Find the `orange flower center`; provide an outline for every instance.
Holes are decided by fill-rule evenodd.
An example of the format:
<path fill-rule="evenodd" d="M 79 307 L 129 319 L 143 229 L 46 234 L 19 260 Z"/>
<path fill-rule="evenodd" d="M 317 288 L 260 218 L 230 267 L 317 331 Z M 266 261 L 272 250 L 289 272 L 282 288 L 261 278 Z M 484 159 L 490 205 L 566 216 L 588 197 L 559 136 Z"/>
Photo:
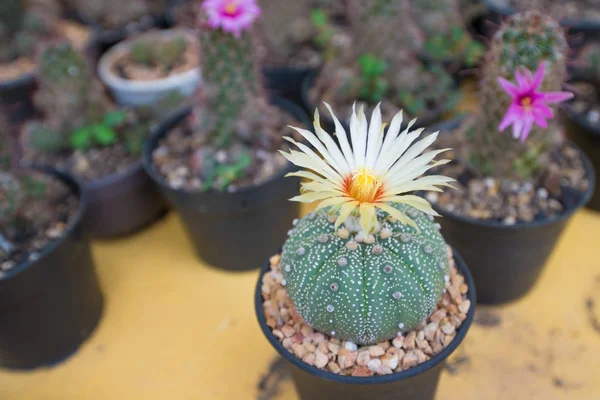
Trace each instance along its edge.
<path fill-rule="evenodd" d="M 527 96 L 525 96 L 520 100 L 521 106 L 525 107 L 526 108 L 530 108 L 532 103 L 532 101 L 531 97 Z"/>
<path fill-rule="evenodd" d="M 229 2 L 225 7 L 225 11 L 228 15 L 233 16 L 234 16 L 237 14 L 238 8 L 237 2 L 233 1 L 231 2 Z"/>
<path fill-rule="evenodd" d="M 356 173 L 346 180 L 346 191 L 349 197 L 351 197 L 361 203 L 375 203 L 382 194 L 382 187 L 381 183 L 372 171 L 368 168 L 359 168 Z"/>

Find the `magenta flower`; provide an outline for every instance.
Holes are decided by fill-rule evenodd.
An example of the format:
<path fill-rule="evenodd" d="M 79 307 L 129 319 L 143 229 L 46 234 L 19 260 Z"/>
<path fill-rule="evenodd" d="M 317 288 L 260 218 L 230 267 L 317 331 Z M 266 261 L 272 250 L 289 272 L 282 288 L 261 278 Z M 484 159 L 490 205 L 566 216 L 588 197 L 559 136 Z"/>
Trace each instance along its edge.
<path fill-rule="evenodd" d="M 508 126 L 513 125 L 513 138 L 519 138 L 523 143 L 527 138 L 534 123 L 543 128 L 548 128 L 547 119 L 554 119 L 554 114 L 548 104 L 556 104 L 567 100 L 573 97 L 573 94 L 569 92 L 549 92 L 545 93 L 538 90 L 544 80 L 545 69 L 545 62 L 541 62 L 534 76 L 527 68 L 524 75 L 517 71 L 515 75 L 518 85 L 517 86 L 503 78 L 499 77 L 498 82 L 507 93 L 512 97 L 513 101 L 498 128 L 502 133 Z"/>
<path fill-rule="evenodd" d="M 258 16 L 260 15 L 261 11 L 255 0 L 205 0 L 201 6 L 206 12 L 209 18 L 208 23 L 212 28 L 220 28 L 224 31 L 232 33 L 236 38 L 240 36 L 241 32 L 249 27 Z"/>

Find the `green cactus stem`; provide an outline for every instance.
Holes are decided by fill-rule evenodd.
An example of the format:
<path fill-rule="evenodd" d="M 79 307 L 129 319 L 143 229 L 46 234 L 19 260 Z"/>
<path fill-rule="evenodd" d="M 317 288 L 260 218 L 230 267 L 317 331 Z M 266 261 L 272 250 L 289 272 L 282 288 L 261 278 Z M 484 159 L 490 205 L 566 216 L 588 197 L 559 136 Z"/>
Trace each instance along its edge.
<path fill-rule="evenodd" d="M 417 224 L 419 231 L 394 219 L 382 211 L 377 211 L 378 229 L 366 238 L 352 216 L 336 233 L 328 208 L 309 214 L 296 224 L 283 248 L 281 263 L 283 276 L 288 293 L 302 318 L 315 329 L 339 339 L 365 345 L 372 344 L 395 337 L 399 332 L 406 332 L 415 328 L 433 312 L 444 291 L 445 283 L 448 279 L 449 263 L 446 245 L 433 219 L 407 205 L 397 204 L 396 208 L 410 216 Z"/>
<path fill-rule="evenodd" d="M 531 11 L 515 15 L 506 21 L 492 39 L 485 63 L 479 97 L 480 113 L 463 129 L 469 144 L 463 157 L 473 164 L 475 168 L 487 175 L 510 179 L 531 179 L 540 171 L 548 158 L 548 152 L 560 139 L 560 123 L 555 120 L 549 121 L 549 126 L 546 130 L 535 126 L 524 143 L 515 140 L 509 132 L 498 133 L 498 127 L 507 111 L 511 100 L 496 81 L 500 77 L 515 82 L 515 72 L 524 67 L 534 72 L 542 62 L 546 63 L 546 74 L 541 88 L 544 92 L 560 90 L 565 80 L 568 47 L 563 28 L 553 19 L 536 11 Z"/>

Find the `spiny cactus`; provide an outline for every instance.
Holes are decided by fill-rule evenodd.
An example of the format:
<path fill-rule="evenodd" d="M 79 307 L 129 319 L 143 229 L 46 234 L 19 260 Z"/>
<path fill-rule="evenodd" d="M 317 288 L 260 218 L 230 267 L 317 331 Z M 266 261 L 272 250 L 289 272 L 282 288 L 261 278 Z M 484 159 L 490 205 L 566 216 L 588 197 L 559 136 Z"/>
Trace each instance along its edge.
<path fill-rule="evenodd" d="M 71 0 L 75 8 L 80 15 L 94 23 L 102 25 L 105 29 L 113 29 L 122 27 L 145 16 L 157 15 L 165 11 L 166 5 L 166 0 L 129 0 L 125 1 L 119 0 L 104 0 L 100 1 L 94 0 Z"/>
<path fill-rule="evenodd" d="M 60 11 L 53 2 L 35 2 L 29 4 L 23 0 L 2 0 L 0 3 L 0 61 L 9 62 L 19 57 L 32 57 L 36 46 L 41 40 L 46 39 L 55 31 L 57 19 Z"/>
<path fill-rule="evenodd" d="M 381 113 L 378 106 L 374 111 L 369 125 L 363 110 L 353 111 L 349 135 L 334 114 L 338 144 L 328 135 L 320 133 L 318 138 L 308 131 L 298 130 L 315 148 L 316 152 L 294 141 L 300 150 L 284 154 L 289 161 L 308 170 L 290 174 L 306 178 L 302 193 L 290 200 L 305 202 L 321 201 L 316 212 L 304 217 L 290 232 L 281 255 L 283 282 L 298 312 L 309 325 L 323 333 L 359 344 L 374 344 L 415 328 L 433 312 L 442 296 L 449 272 L 449 261 L 446 245 L 432 216 L 436 214 L 425 199 L 405 193 L 426 188 L 439 191 L 453 179 L 441 176 L 418 177 L 429 169 L 449 161 L 431 162 L 442 150 L 422 152 L 437 139 L 437 133 L 416 142 L 423 129 L 410 131 L 414 121 L 401 133 L 402 111 L 394 116 L 384 139 Z M 318 116 L 315 115 L 315 131 L 322 132 Z"/>
<path fill-rule="evenodd" d="M 130 53 L 132 60 L 137 63 L 150 67 L 158 66 L 167 72 L 173 69 L 182 59 L 186 52 L 187 44 L 185 37 L 181 36 L 170 39 L 151 40 L 149 39 L 141 39 L 133 44 Z"/>
<path fill-rule="evenodd" d="M 449 264 L 446 245 L 434 222 L 422 213 L 406 205 L 398 204 L 397 209 L 413 218 L 420 230 L 405 225 L 381 211 L 376 214 L 381 230 L 367 238 L 356 231 L 357 223 L 349 220 L 336 234 L 328 208 L 304 217 L 290 233 L 290 237 L 283 247 L 281 265 L 288 292 L 303 319 L 315 329 L 340 339 L 362 344 L 372 344 L 383 341 L 413 329 L 431 314 L 443 292 L 449 269 Z"/>
<path fill-rule="evenodd" d="M 0 260 L 12 252 L 13 247 L 3 234 L 3 228 L 7 227 L 17 215 L 23 204 L 24 196 L 20 181 L 13 171 L 9 171 L 11 163 L 11 137 L 10 130 L 6 115 L 6 110 L 2 108 L 0 111 Z"/>
<path fill-rule="evenodd" d="M 244 122 L 239 120 L 251 107 L 255 112 L 258 105 L 269 107 L 263 85 L 262 74 L 259 59 L 259 46 L 254 32 L 249 29 L 252 22 L 259 12 L 253 0 L 247 0 L 241 3 L 216 0 L 206 0 L 200 8 L 200 27 L 201 61 L 204 83 L 202 95 L 206 103 L 197 109 L 204 116 L 196 119 L 205 125 L 201 129 L 210 132 L 209 142 L 213 147 L 222 148 L 229 146 L 237 135 L 238 127 Z M 239 12 L 255 15 L 246 19 L 238 17 L 237 25 L 228 29 L 211 24 L 212 18 L 226 17 L 209 13 L 219 13 L 222 6 L 238 7 Z M 263 117 L 258 136 L 272 136 L 270 122 Z M 209 126 L 205 123 L 211 118 Z"/>
<path fill-rule="evenodd" d="M 42 53 L 39 62 L 39 89 L 36 93 L 34 100 L 37 107 L 44 112 L 46 118 L 43 125 L 37 124 L 31 125 L 27 135 L 30 144 L 39 151 L 46 152 L 54 152 L 71 147 L 71 135 L 79 129 L 91 123 L 97 123 L 102 121 L 111 109 L 110 103 L 101 85 L 94 76 L 88 62 L 83 54 L 67 43 L 49 45 Z"/>
<path fill-rule="evenodd" d="M 545 163 L 548 150 L 560 140 L 560 128 L 557 121 L 551 121 L 548 129 L 533 128 L 526 142 L 521 143 L 517 141 L 508 133 L 499 133 L 498 129 L 511 103 L 511 99 L 498 83 L 498 78 L 515 81 L 515 73 L 526 69 L 534 71 L 545 62 L 545 76 L 541 87 L 542 91 L 556 91 L 561 89 L 566 77 L 566 64 L 568 47 L 563 30 L 556 20 L 534 11 L 524 13 L 515 15 L 506 21 L 492 39 L 484 67 L 479 99 L 480 111 L 473 122 L 464 130 L 471 144 L 468 149 L 469 154 L 465 155 L 478 169 L 486 174 L 501 177 L 527 179 L 535 175 Z"/>

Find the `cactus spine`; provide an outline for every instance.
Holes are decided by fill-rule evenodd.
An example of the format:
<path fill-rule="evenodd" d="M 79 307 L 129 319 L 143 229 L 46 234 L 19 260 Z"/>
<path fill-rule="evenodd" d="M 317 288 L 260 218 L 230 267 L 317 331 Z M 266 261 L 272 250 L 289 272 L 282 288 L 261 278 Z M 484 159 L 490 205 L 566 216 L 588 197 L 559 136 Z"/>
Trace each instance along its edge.
<path fill-rule="evenodd" d="M 290 233 L 290 237 L 284 245 L 281 259 L 282 271 L 288 293 L 302 318 L 315 329 L 342 340 L 348 340 L 358 344 L 373 344 L 413 329 L 433 312 L 442 295 L 449 270 L 449 263 L 446 245 L 433 219 L 407 205 L 398 204 L 394 207 L 410 216 L 418 224 L 419 230 L 403 224 L 381 211 L 376 212 L 379 229 L 366 239 L 351 217 L 337 232 L 326 208 L 303 218 Z"/>
<path fill-rule="evenodd" d="M 566 77 L 566 64 L 568 47 L 563 30 L 556 21 L 535 11 L 513 15 L 493 37 L 486 59 L 480 91 L 479 103 L 481 107 L 479 114 L 465 130 L 469 142 L 467 158 L 477 168 L 486 174 L 506 178 L 528 179 L 534 176 L 544 164 L 548 151 L 560 138 L 559 124 L 556 120 L 550 121 L 548 130 L 534 127 L 525 143 L 517 142 L 508 132 L 498 133 L 498 127 L 510 104 L 510 99 L 496 81 L 499 76 L 511 81 L 515 81 L 515 72 L 524 67 L 534 72 L 542 61 L 546 63 L 546 71 L 545 78 L 541 87 L 542 91 L 557 91 L 561 89 Z"/>

